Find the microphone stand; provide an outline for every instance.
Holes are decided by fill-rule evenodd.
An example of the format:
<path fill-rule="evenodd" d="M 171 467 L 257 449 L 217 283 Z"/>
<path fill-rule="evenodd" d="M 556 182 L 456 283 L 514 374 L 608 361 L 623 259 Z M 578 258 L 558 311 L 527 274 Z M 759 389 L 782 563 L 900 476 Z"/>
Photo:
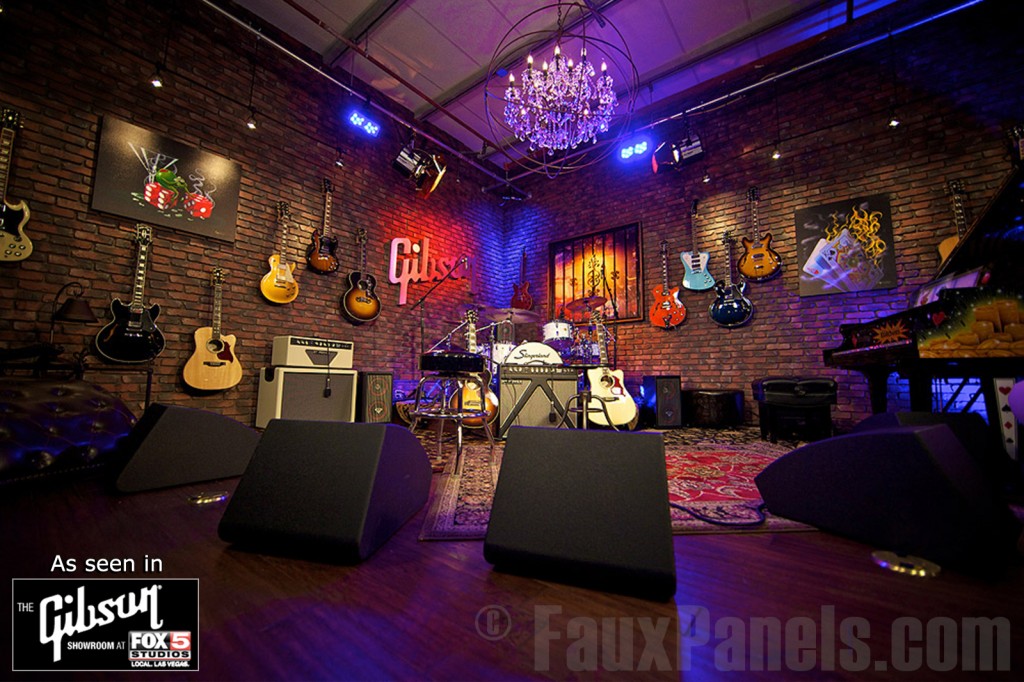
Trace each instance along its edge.
<path fill-rule="evenodd" d="M 421 357 L 424 353 L 425 339 L 424 320 L 425 302 L 428 297 L 442 284 L 453 276 L 458 266 L 450 269 L 443 278 L 437 281 L 431 288 L 427 290 L 419 300 L 413 305 L 413 309 L 419 307 L 420 353 Z M 464 266 L 467 258 L 463 257 L 458 264 Z"/>
<path fill-rule="evenodd" d="M 619 311 L 616 298 L 614 292 L 609 285 L 606 273 L 602 269 L 602 278 L 605 292 L 612 305 L 613 313 L 616 320 L 619 320 Z M 613 366 L 617 366 L 617 356 L 618 346 L 616 337 L 615 341 L 614 354 L 612 361 Z M 607 327 L 606 329 L 606 339 L 607 337 Z"/>

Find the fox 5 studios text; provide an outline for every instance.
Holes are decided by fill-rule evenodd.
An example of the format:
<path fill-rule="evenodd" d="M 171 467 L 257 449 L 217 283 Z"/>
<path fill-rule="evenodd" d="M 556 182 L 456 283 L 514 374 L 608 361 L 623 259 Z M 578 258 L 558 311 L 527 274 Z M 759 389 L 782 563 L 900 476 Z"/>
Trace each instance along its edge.
<path fill-rule="evenodd" d="M 198 579 L 141 580 L 135 579 L 14 579 L 12 583 L 13 671 L 198 670 Z"/>

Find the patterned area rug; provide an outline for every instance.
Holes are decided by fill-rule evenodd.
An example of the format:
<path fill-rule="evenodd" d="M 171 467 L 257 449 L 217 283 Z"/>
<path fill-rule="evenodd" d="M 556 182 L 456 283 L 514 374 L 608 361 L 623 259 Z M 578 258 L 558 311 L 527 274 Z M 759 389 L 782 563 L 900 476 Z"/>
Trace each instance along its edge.
<path fill-rule="evenodd" d="M 769 532 L 810 529 L 806 525 L 771 515 L 764 511 L 754 478 L 765 466 L 798 445 L 794 442 L 768 443 L 760 440 L 757 430 L 748 428 L 727 431 L 690 429 L 664 432 L 673 533 L 680 534 L 738 532 Z M 466 444 L 463 451 L 465 460 L 461 476 L 454 474 L 452 461 L 447 461 L 429 508 L 420 536 L 420 540 L 472 540 L 484 538 L 504 445 L 498 441 L 492 456 L 489 444 L 475 440 Z M 424 443 L 431 455 L 436 452 L 436 441 Z M 454 444 L 446 444 L 444 452 L 454 451 Z"/>

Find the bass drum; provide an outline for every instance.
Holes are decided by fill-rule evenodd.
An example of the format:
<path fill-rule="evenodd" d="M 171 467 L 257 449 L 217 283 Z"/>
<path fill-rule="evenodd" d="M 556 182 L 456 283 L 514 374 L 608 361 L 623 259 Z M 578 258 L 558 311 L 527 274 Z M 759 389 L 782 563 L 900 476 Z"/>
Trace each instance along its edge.
<path fill-rule="evenodd" d="M 506 358 L 504 364 L 509 365 L 563 365 L 562 357 L 550 346 L 537 342 L 525 342 L 513 348 Z"/>
<path fill-rule="evenodd" d="M 570 350 L 573 344 L 574 331 L 574 325 L 570 322 L 562 320 L 553 320 L 543 325 L 542 329 L 544 343 L 550 346 L 560 353 L 565 353 Z"/>

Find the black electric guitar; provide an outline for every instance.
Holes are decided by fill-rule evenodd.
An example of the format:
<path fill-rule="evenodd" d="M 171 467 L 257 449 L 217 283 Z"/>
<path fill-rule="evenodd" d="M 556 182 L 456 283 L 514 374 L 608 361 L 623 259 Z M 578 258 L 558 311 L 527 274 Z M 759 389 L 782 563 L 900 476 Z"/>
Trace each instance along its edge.
<path fill-rule="evenodd" d="M 324 205 L 322 226 L 312 232 L 310 245 L 307 247 L 306 258 L 308 266 L 316 272 L 324 274 L 335 272 L 339 266 L 339 260 L 334 256 L 339 240 L 329 234 L 331 221 L 332 191 L 332 186 L 329 179 L 323 178 Z"/>
<path fill-rule="evenodd" d="M 150 246 L 152 242 L 152 228 L 143 224 L 137 224 L 135 240 L 138 248 L 137 263 L 131 302 L 127 306 L 117 297 L 112 302 L 110 308 L 114 319 L 95 336 L 95 347 L 101 357 L 111 362 L 126 363 L 144 363 L 153 359 L 163 351 L 165 344 L 164 336 L 155 324 L 160 311 L 159 304 L 145 307 L 143 298 Z"/>
<path fill-rule="evenodd" d="M 212 285 L 214 292 L 212 322 L 211 326 L 198 328 L 194 331 L 195 350 L 183 369 L 183 378 L 186 384 L 196 389 L 212 391 L 228 389 L 238 384 L 243 374 L 241 365 L 235 352 L 237 338 L 233 335 L 223 335 L 221 331 L 222 287 L 224 278 L 222 268 L 215 267 L 212 277 Z"/>
<path fill-rule="evenodd" d="M 0 117 L 0 261 L 20 261 L 31 255 L 33 248 L 32 241 L 24 234 L 24 227 L 30 216 L 29 206 L 23 201 L 10 202 L 7 197 L 9 171 L 15 133 L 20 124 L 20 114 L 13 110 L 4 108 Z"/>
<path fill-rule="evenodd" d="M 630 424 L 635 420 L 638 414 L 638 406 L 625 388 L 623 370 L 611 370 L 608 364 L 605 330 L 602 312 L 598 309 L 591 311 L 591 321 L 597 332 L 597 340 L 599 355 L 599 366 L 586 371 L 592 397 L 588 404 L 588 419 L 594 423 L 605 426 L 618 426 Z"/>
<path fill-rule="evenodd" d="M 476 376 L 484 390 L 483 397 L 475 385 L 464 382 L 460 388 L 462 409 L 466 411 L 481 411 L 486 413 L 484 417 L 464 419 L 462 425 L 472 428 L 479 428 L 494 421 L 498 415 L 498 396 L 490 389 L 491 373 L 486 370 Z M 466 330 L 464 334 L 467 353 L 478 354 L 476 331 L 476 323 L 478 319 L 478 313 L 476 309 L 471 309 L 466 312 L 465 317 Z M 451 396 L 450 407 L 457 410 L 460 397 L 458 394 Z"/>
<path fill-rule="evenodd" d="M 750 205 L 753 234 L 752 240 L 745 237 L 741 240 L 745 251 L 738 260 L 737 269 L 747 279 L 753 281 L 762 281 L 767 280 L 777 275 L 781 272 L 782 257 L 771 247 L 772 235 L 766 232 L 762 238 L 760 231 L 757 210 L 759 199 L 759 190 L 753 186 L 748 192 L 748 200 Z"/>
<path fill-rule="evenodd" d="M 733 279 L 733 250 L 734 241 L 728 231 L 722 241 L 727 247 L 728 276 L 727 280 L 720 280 L 715 284 L 716 298 L 709 307 L 709 315 L 716 324 L 728 328 L 741 326 L 749 321 L 753 315 L 754 309 L 752 302 L 744 295 L 746 290 L 746 282 L 741 279 L 737 284 Z"/>
<path fill-rule="evenodd" d="M 360 258 L 359 269 L 350 273 L 348 277 L 349 283 L 349 289 L 341 296 L 341 306 L 343 314 L 353 323 L 360 324 L 375 320 L 381 313 L 381 301 L 375 292 L 376 278 L 367 272 L 366 265 L 367 260 L 366 251 L 367 235 L 365 229 L 360 228 L 357 232 L 356 241 L 360 251 Z"/>

